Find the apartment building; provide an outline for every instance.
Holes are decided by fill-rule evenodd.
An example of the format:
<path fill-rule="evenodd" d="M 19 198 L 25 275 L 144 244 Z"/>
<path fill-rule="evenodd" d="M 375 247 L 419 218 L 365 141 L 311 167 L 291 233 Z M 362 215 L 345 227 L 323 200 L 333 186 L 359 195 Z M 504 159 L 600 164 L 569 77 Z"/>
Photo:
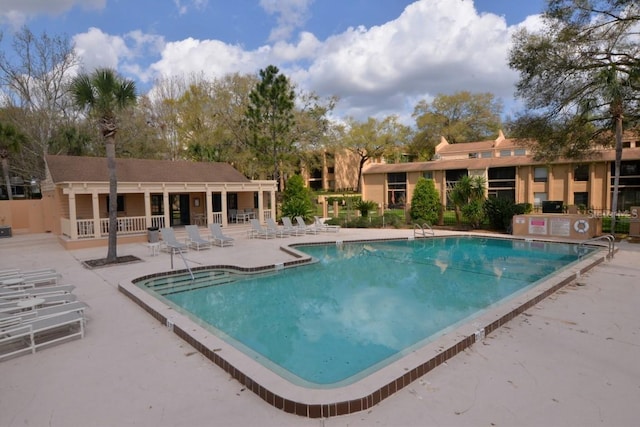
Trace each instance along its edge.
<path fill-rule="evenodd" d="M 566 205 L 572 205 L 601 210 L 610 210 L 614 176 L 615 151 L 611 149 L 601 149 L 592 158 L 579 160 L 561 159 L 546 163 L 534 160 L 532 152 L 516 140 L 507 138 L 501 131 L 495 140 L 466 143 L 450 144 L 443 138 L 437 147 L 433 161 L 390 164 L 368 164 L 363 172 L 362 191 L 363 199 L 375 201 L 386 208 L 400 208 L 410 203 L 416 183 L 420 177 L 433 179 L 438 190 L 443 204 L 447 205 L 447 193 L 462 176 L 482 176 L 487 184 L 487 196 L 509 198 L 517 203 L 530 203 L 537 207 L 545 201 L 561 201 Z M 623 211 L 640 204 L 640 136 L 625 135 L 619 186 L 618 210 Z"/>

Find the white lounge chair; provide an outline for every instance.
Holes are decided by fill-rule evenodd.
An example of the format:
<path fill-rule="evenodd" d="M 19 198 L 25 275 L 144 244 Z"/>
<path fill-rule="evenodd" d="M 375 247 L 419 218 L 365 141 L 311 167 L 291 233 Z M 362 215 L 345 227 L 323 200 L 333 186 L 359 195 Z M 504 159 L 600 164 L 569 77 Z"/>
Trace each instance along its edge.
<path fill-rule="evenodd" d="M 286 237 L 289 233 L 283 228 L 285 227 L 280 227 L 278 226 L 273 218 L 267 218 L 266 221 L 266 226 L 267 230 L 272 232 L 274 233 L 276 237 L 282 237 L 280 238 Z"/>
<path fill-rule="evenodd" d="M 305 230 L 305 233 L 313 234 L 317 234 L 319 230 L 313 225 L 306 225 L 303 218 L 300 216 L 296 216 L 296 220 L 299 228 Z"/>
<path fill-rule="evenodd" d="M 306 230 L 298 226 L 294 226 L 291 221 L 292 220 L 288 217 L 282 217 L 281 219 L 283 223 L 283 227 L 286 232 L 291 235 L 298 236 L 306 234 Z"/>
<path fill-rule="evenodd" d="M 84 303 L 76 301 L 30 310 L 13 313 L 0 313 L 0 332 L 5 329 L 32 322 L 36 320 L 58 315 L 71 312 L 78 312 L 84 315 L 84 311 L 88 306 Z"/>
<path fill-rule="evenodd" d="M 0 286 L 5 287 L 32 287 L 38 285 L 57 284 L 60 277 L 60 274 L 53 269 L 47 268 L 48 269 L 29 270 L 9 269 L 0 274 Z"/>
<path fill-rule="evenodd" d="M 0 330 L 0 360 L 14 356 L 27 352 L 35 353 L 38 348 L 76 337 L 84 338 L 84 327 L 85 319 L 82 313 L 75 311 L 37 319 L 31 322 L 20 324 Z"/>
<path fill-rule="evenodd" d="M 44 307 L 69 303 L 74 301 L 78 298 L 73 294 L 67 293 L 60 294 L 48 295 L 37 297 L 33 297 L 33 299 L 37 299 L 39 303 L 36 305 Z M 21 305 L 21 301 L 25 299 L 6 299 L 0 298 L 0 314 L 3 313 L 9 314 L 18 313 L 24 310 L 25 306 Z"/>
<path fill-rule="evenodd" d="M 220 224 L 216 223 L 210 223 L 209 226 L 210 235 L 209 238 L 212 243 L 220 247 L 229 246 L 233 245 L 234 239 L 231 237 L 224 235 Z"/>
<path fill-rule="evenodd" d="M 276 238 L 275 233 L 269 230 L 262 227 L 258 219 L 251 219 L 250 221 L 251 225 L 251 229 L 249 231 L 249 237 L 252 238 L 265 238 L 263 239 Z"/>
<path fill-rule="evenodd" d="M 188 250 L 187 244 L 179 242 L 175 236 L 175 233 L 172 227 L 168 227 L 166 228 L 161 228 L 160 231 L 163 240 L 163 244 L 162 248 L 168 252 L 172 253 L 183 252 Z"/>
<path fill-rule="evenodd" d="M 188 246 L 199 251 L 199 250 L 204 249 L 208 249 L 211 247 L 211 243 L 207 240 L 203 239 L 200 235 L 197 225 L 186 225 L 185 228 L 187 232 L 188 236 L 188 243 L 187 241 Z"/>
<path fill-rule="evenodd" d="M 29 297 L 40 297 L 49 295 L 66 294 L 71 293 L 75 287 L 74 285 L 57 285 L 55 286 L 44 286 L 17 290 L 4 288 L 0 289 L 0 298 L 7 299 L 17 299 Z"/>
<path fill-rule="evenodd" d="M 337 232 L 341 229 L 339 225 L 329 225 L 325 224 L 323 220 L 320 217 L 316 216 L 313 218 L 315 219 L 315 223 L 314 224 L 319 231 L 326 232 Z"/>

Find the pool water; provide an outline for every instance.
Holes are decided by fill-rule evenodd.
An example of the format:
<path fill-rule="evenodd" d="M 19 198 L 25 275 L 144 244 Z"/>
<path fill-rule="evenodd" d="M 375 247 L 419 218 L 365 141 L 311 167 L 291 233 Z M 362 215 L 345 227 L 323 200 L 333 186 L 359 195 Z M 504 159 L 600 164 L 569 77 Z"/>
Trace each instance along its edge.
<path fill-rule="evenodd" d="M 294 383 L 317 388 L 338 387 L 355 381 L 435 338 L 462 321 L 468 321 L 493 305 L 529 288 L 536 282 L 579 259 L 577 247 L 571 244 L 539 243 L 486 238 L 452 237 L 429 239 L 303 246 L 295 248 L 314 257 L 316 263 L 259 275 L 234 276 L 221 272 L 199 273 L 198 286 L 164 287 L 161 297 L 261 363 Z M 202 282 L 202 277 L 211 277 L 211 285 Z M 145 286 L 153 288 L 153 280 Z"/>

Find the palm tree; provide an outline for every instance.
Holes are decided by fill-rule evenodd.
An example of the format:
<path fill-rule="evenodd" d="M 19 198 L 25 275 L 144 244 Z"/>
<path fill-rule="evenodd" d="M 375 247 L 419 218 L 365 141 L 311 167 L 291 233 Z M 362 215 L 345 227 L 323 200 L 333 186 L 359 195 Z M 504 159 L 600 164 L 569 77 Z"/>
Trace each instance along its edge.
<path fill-rule="evenodd" d="M 109 176 L 109 223 L 107 263 L 117 262 L 117 187 L 115 139 L 118 128 L 117 117 L 118 113 L 135 104 L 137 99 L 135 85 L 133 81 L 120 77 L 113 69 L 101 68 L 96 70 L 91 74 L 79 74 L 73 81 L 71 85 L 71 91 L 75 104 L 82 109 L 87 109 L 88 113 L 97 120 L 98 126 L 105 143 Z"/>
<path fill-rule="evenodd" d="M 9 157 L 11 153 L 17 153 L 20 149 L 22 144 L 26 141 L 26 137 L 10 124 L 4 124 L 0 123 L 0 159 L 3 171 L 6 188 L 9 200 L 13 199 L 10 182 L 9 165 Z"/>

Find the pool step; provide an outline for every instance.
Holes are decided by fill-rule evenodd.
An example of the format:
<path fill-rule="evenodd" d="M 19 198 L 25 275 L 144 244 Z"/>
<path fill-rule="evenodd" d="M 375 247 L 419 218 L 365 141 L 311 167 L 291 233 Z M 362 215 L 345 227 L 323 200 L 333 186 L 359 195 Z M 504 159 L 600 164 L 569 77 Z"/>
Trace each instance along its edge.
<path fill-rule="evenodd" d="M 146 285 L 149 289 L 162 295 L 166 295 L 181 292 L 212 286 L 224 284 L 236 281 L 238 277 L 232 273 L 226 272 L 209 272 L 211 273 L 199 274 L 197 272 L 193 281 L 189 276 L 171 277 L 167 277 L 165 280 L 161 279 L 156 279 L 154 283 Z"/>

